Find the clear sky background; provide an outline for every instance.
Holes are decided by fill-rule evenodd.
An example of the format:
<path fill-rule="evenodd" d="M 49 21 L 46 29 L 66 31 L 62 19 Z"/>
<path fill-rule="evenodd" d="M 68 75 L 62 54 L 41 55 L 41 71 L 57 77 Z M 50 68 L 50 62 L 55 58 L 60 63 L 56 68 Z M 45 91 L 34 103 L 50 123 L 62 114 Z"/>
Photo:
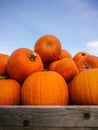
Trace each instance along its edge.
<path fill-rule="evenodd" d="M 26 47 L 33 50 L 34 49 L 34 45 L 38 38 L 43 35 L 47 34 L 51 34 L 57 36 L 61 42 L 62 44 L 62 48 L 66 49 L 67 50 L 74 56 L 77 52 L 81 51 L 85 51 L 88 52 L 93 55 L 97 55 L 98 57 L 98 0 L 0 0 L 0 53 L 5 53 L 10 55 L 15 49 L 22 47 Z"/>

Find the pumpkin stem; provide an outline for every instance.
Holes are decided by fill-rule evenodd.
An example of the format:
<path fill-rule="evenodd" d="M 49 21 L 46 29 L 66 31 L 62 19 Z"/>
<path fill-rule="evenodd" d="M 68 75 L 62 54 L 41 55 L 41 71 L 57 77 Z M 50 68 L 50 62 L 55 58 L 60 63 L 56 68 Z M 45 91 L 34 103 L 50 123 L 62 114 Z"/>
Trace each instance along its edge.
<path fill-rule="evenodd" d="M 47 43 L 46 45 L 47 47 L 51 46 L 50 43 Z"/>
<path fill-rule="evenodd" d="M 48 70 L 44 68 L 42 71 L 45 72 Z"/>
<path fill-rule="evenodd" d="M 84 70 L 88 70 L 93 68 L 91 64 L 88 62 L 84 62 L 82 65 L 82 69 Z"/>
<path fill-rule="evenodd" d="M 33 53 L 29 55 L 29 59 L 32 61 L 34 61 L 37 56 L 36 53 L 33 52 Z"/>
<path fill-rule="evenodd" d="M 82 51 L 82 56 L 85 56 L 85 52 Z"/>
<path fill-rule="evenodd" d="M 6 79 L 6 76 L 0 76 L 0 80 L 2 80 Z"/>

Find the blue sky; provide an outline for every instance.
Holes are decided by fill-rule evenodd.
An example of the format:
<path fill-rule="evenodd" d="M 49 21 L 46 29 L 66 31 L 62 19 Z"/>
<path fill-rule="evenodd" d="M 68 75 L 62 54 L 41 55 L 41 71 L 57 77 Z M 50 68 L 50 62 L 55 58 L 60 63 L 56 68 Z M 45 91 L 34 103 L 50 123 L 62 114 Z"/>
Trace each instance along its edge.
<path fill-rule="evenodd" d="M 76 53 L 80 51 L 84 51 L 88 52 L 93 55 L 98 55 L 98 0 L 0 0 L 0 53 L 5 53 L 10 55 L 14 50 L 21 47 L 25 47 L 29 48 L 33 50 L 34 49 L 34 45 L 38 38 L 43 35 L 47 34 L 51 34 L 57 36 L 61 42 L 63 48 L 67 50 L 74 56 Z"/>

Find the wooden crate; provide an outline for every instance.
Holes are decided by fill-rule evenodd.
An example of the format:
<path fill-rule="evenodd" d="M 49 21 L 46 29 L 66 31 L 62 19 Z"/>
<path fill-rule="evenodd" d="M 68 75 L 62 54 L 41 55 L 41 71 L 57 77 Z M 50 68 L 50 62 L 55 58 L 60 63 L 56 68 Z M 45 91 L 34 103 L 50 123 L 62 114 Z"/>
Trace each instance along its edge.
<path fill-rule="evenodd" d="M 0 130 L 98 130 L 98 106 L 85 106 L 87 105 L 81 106 L 74 106 L 68 105 L 70 106 L 0 106 Z"/>

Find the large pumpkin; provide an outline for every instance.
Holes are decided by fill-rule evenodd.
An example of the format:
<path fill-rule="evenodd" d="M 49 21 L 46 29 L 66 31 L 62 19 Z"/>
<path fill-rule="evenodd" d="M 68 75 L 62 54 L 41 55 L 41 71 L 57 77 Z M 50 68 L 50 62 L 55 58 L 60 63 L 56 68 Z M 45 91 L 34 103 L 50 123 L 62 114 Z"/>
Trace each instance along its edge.
<path fill-rule="evenodd" d="M 4 76 L 0 76 L 0 105 L 16 105 L 20 104 L 21 90 L 21 85 L 16 81 L 12 79 L 4 79 L 5 77 Z"/>
<path fill-rule="evenodd" d="M 59 59 L 59 57 L 61 50 L 61 43 L 59 39 L 55 36 L 54 35 L 46 34 L 48 35 L 44 35 L 39 38 L 36 42 L 34 47 L 34 51 L 38 53 L 41 57 L 43 62 L 45 63 L 49 63 L 55 60 Z"/>
<path fill-rule="evenodd" d="M 69 84 L 69 92 L 71 100 L 74 103 L 72 104 L 79 105 L 98 105 L 98 69 L 90 69 L 92 70 L 88 70 L 80 72 Z"/>
<path fill-rule="evenodd" d="M 53 71 L 49 71 L 43 72 L 43 71 L 41 72 L 36 72 L 28 77 L 24 82 L 22 88 L 22 95 L 21 93 L 22 100 L 22 104 L 25 105 L 67 105 L 68 103 L 68 88 L 66 83 L 64 79 L 59 73 Z"/>
<path fill-rule="evenodd" d="M 27 48 L 19 48 L 15 50 L 11 55 L 8 61 L 7 68 L 8 73 L 10 77 L 21 82 L 22 82 L 31 74 L 37 71 L 43 70 L 43 64 L 41 58 L 38 54 Z"/>

